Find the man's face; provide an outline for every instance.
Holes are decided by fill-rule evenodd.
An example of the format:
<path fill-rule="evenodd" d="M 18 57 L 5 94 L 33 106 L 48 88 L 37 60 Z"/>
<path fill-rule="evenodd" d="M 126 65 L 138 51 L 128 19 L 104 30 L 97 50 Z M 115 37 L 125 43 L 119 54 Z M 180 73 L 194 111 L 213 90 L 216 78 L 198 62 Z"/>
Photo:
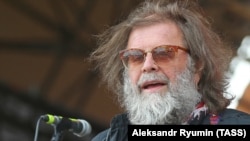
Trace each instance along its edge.
<path fill-rule="evenodd" d="M 172 22 L 165 22 L 163 23 L 159 23 L 147 26 L 137 27 L 133 29 L 129 37 L 127 49 L 140 49 L 146 52 L 150 51 L 154 48 L 158 46 L 167 45 L 173 45 L 177 46 L 184 47 L 182 33 L 178 27 Z M 178 49 L 174 57 L 170 60 L 165 62 L 163 65 L 157 62 L 157 60 L 153 59 L 152 53 L 147 53 L 144 61 L 139 65 L 135 66 L 131 66 L 128 70 L 129 77 L 133 85 L 137 85 L 139 79 L 142 74 L 147 73 L 153 72 L 159 74 L 163 74 L 168 77 L 170 82 L 174 82 L 178 74 L 182 72 L 186 68 L 187 60 L 188 53 L 182 50 Z M 141 83 L 139 87 L 142 94 L 145 93 L 164 92 L 168 91 L 168 87 L 165 82 L 157 81 L 146 81 L 143 83 Z"/>
<path fill-rule="evenodd" d="M 141 64 L 131 65 L 127 68 L 125 75 L 124 94 L 124 104 L 129 114 L 130 121 L 135 124 L 161 124 L 172 123 L 181 124 L 186 117 L 194 110 L 195 106 L 200 100 L 200 96 L 197 91 L 196 88 L 198 74 L 194 74 L 187 68 L 188 64 L 191 68 L 191 62 L 188 62 L 188 53 L 182 50 L 178 49 L 173 58 L 163 63 L 153 59 L 152 53 L 147 53 L 143 62 Z M 127 49 L 133 49 L 135 48 L 143 50 L 147 52 L 158 46 L 165 45 L 172 45 L 184 47 L 182 34 L 179 28 L 173 22 L 165 22 L 146 26 L 133 28 L 128 41 Z"/>

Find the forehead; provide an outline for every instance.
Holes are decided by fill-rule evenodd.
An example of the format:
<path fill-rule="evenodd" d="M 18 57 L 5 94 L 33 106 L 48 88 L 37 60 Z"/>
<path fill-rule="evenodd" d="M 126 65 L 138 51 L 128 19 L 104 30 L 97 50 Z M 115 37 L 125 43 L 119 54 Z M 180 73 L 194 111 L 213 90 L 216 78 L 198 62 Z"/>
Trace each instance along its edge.
<path fill-rule="evenodd" d="M 156 23 L 149 25 L 137 26 L 133 28 L 129 36 L 128 44 L 127 48 L 139 48 L 143 49 L 152 48 L 161 45 L 174 45 L 183 46 L 183 35 L 179 27 L 173 22 L 169 21 L 164 21 L 166 22 Z"/>

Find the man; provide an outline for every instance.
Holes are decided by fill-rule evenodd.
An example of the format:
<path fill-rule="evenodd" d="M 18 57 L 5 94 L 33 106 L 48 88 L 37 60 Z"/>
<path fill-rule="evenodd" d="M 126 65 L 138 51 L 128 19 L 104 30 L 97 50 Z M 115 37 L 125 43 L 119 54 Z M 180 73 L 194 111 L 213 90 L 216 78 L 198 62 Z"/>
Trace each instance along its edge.
<path fill-rule="evenodd" d="M 224 74 L 228 67 L 231 55 L 231 51 L 228 45 L 224 44 L 218 35 L 211 30 L 209 21 L 206 19 L 198 5 L 195 1 L 183 0 L 147 0 L 141 4 L 130 14 L 126 20 L 106 30 L 103 34 L 99 35 L 99 47 L 90 55 L 90 60 L 95 61 L 97 66 L 103 74 L 103 79 L 114 92 L 118 95 L 118 99 L 125 110 L 124 114 L 118 115 L 112 120 L 110 128 L 102 132 L 93 139 L 93 141 L 115 140 L 118 141 L 127 140 L 127 125 L 146 124 L 154 125 L 165 124 L 177 124 L 181 125 L 192 124 L 250 124 L 250 115 L 242 112 L 231 109 L 226 109 L 233 97 L 229 97 L 225 92 L 228 84 Z"/>

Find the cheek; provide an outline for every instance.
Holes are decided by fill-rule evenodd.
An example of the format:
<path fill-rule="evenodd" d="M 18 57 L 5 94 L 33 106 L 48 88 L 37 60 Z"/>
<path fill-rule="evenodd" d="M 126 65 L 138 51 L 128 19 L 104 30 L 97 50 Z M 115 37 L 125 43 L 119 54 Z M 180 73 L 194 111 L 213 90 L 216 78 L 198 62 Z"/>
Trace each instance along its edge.
<path fill-rule="evenodd" d="M 161 69 L 164 74 L 169 80 L 171 83 L 175 83 L 178 75 L 182 73 L 183 73 L 183 70 L 184 72 L 186 68 L 185 66 L 187 65 L 183 64 L 176 64 L 172 65 L 168 65 L 167 67 L 162 67 Z"/>
<path fill-rule="evenodd" d="M 168 70 L 163 72 L 165 76 L 169 79 L 170 82 L 175 82 L 176 80 L 176 79 L 178 72 L 174 70 L 170 71 L 172 70 Z"/>
<path fill-rule="evenodd" d="M 129 79 L 130 79 L 132 84 L 135 85 L 136 85 L 139 80 L 140 76 L 140 73 L 135 71 L 129 71 L 128 74 Z"/>

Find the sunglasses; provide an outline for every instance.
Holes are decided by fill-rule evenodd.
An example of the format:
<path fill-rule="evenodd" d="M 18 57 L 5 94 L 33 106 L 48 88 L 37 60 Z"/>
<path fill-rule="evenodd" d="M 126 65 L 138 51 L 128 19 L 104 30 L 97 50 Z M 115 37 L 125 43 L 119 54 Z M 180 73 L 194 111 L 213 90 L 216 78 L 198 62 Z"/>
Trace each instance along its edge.
<path fill-rule="evenodd" d="M 153 58 L 157 65 L 162 65 L 171 60 L 175 57 L 175 55 L 178 51 L 178 49 L 182 50 L 186 52 L 188 52 L 190 51 L 186 48 L 178 46 L 170 45 L 162 45 L 154 48 L 150 51 L 145 52 L 144 50 L 140 49 L 133 48 L 129 49 L 122 50 L 119 52 L 120 58 L 121 59 L 123 64 L 126 68 L 140 66 L 145 60 L 146 55 L 150 52 L 151 53 Z"/>

